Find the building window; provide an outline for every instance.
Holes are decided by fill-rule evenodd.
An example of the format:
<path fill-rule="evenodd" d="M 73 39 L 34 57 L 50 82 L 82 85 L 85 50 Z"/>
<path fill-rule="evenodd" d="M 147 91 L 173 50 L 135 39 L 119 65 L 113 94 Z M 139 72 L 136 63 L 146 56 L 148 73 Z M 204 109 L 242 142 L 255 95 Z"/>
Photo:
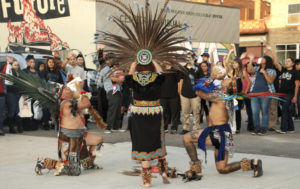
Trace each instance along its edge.
<path fill-rule="evenodd" d="M 287 24 L 290 25 L 300 25 L 300 3 L 297 4 L 289 4 L 288 7 Z"/>
<path fill-rule="evenodd" d="M 293 57 L 295 59 L 299 59 L 300 52 L 300 44 L 279 44 L 281 45 L 276 45 L 276 47 L 277 57 L 280 64 L 284 65 L 285 61 L 288 57 Z"/>

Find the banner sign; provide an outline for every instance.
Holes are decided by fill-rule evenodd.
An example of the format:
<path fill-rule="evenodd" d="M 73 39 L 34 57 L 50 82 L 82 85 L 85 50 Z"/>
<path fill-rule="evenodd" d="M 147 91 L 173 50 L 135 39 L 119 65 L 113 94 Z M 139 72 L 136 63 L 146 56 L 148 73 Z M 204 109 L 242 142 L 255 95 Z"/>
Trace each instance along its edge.
<path fill-rule="evenodd" d="M 68 0 L 0 0 L 0 23 L 4 23 L 9 21 L 14 22 L 18 22 L 23 20 L 24 3 L 21 1 L 25 1 L 29 2 L 26 4 L 31 4 L 33 9 L 34 10 L 30 12 L 35 12 L 38 17 L 44 20 L 46 19 L 50 19 L 64 17 L 70 16 L 70 13 L 69 4 Z M 26 11 L 26 6 L 25 9 Z"/>
<path fill-rule="evenodd" d="M 235 8 L 213 5 L 198 3 L 178 1 L 176 0 L 171 0 L 167 8 L 168 12 L 167 20 L 171 18 L 176 14 L 178 14 L 172 24 L 178 23 L 190 27 L 180 35 L 186 36 L 189 40 L 202 42 L 225 43 L 239 43 L 240 32 L 239 34 L 240 8 Z M 123 21 L 128 22 L 127 18 L 117 9 L 108 5 L 100 3 L 96 3 L 96 21 L 97 31 L 103 31 L 118 34 L 123 33 L 112 21 L 111 16 L 115 16 L 120 17 Z M 128 5 L 135 11 L 137 6 L 144 6 L 144 0 L 138 0 L 134 1 L 130 0 L 123 0 L 121 1 Z M 161 0 L 150 0 L 150 5 L 152 9 L 153 15 L 158 4 L 159 10 L 165 2 Z"/>

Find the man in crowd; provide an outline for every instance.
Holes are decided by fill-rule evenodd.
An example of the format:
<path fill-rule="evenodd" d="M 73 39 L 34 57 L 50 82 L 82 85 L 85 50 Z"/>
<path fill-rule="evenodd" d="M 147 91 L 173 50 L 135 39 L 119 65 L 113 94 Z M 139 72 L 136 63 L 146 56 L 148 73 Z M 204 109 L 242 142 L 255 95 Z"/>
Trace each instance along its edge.
<path fill-rule="evenodd" d="M 179 102 L 178 87 L 178 83 L 180 79 L 178 73 L 174 72 L 175 73 L 167 73 L 161 87 L 161 95 L 160 102 L 163 108 L 164 114 L 163 113 L 164 119 L 164 126 L 165 132 L 168 132 L 168 126 L 171 122 L 172 125 L 171 130 L 171 134 L 175 134 L 177 132 L 178 126 L 180 119 L 180 106 L 178 102 Z M 171 71 L 171 66 L 167 65 L 165 69 Z"/>
<path fill-rule="evenodd" d="M 183 130 L 181 134 L 184 134 L 190 131 L 190 115 L 191 109 L 192 109 L 194 121 L 193 119 L 193 130 L 197 130 L 200 129 L 200 99 L 195 93 L 192 89 L 192 86 L 196 84 L 197 79 L 199 79 L 201 75 L 200 69 L 194 64 L 194 60 L 192 58 L 192 54 L 190 53 L 188 54 L 187 55 L 187 64 L 183 67 L 187 70 L 188 74 L 181 75 L 181 79 L 179 83 L 179 91 L 181 103 L 182 112 L 184 116 L 184 121 Z"/>
<path fill-rule="evenodd" d="M 67 59 L 63 62 L 62 67 L 63 68 L 65 69 L 67 77 L 67 81 L 74 79 L 72 78 L 80 77 L 82 81 L 86 80 L 86 76 L 83 68 L 79 67 L 76 63 L 76 59 L 74 55 L 73 54 L 69 54 Z"/>
<path fill-rule="evenodd" d="M 121 113 L 122 99 L 121 86 L 124 81 L 124 79 L 116 77 L 112 72 L 111 74 L 111 72 L 113 68 L 108 66 L 106 66 L 101 70 L 100 74 L 100 78 L 103 82 L 103 86 L 106 92 L 106 97 L 108 102 L 107 121 L 106 119 L 107 125 L 107 130 L 104 132 L 107 134 L 111 133 L 111 130 L 115 131 L 119 131 L 122 132 L 126 130 L 120 130 L 121 124 Z M 110 60 L 105 60 L 108 61 Z"/>

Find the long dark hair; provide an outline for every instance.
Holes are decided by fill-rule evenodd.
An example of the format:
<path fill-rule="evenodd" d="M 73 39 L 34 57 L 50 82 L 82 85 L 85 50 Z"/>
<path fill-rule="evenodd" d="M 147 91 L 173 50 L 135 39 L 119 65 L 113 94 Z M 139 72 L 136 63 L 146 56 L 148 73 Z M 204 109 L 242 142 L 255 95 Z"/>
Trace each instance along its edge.
<path fill-rule="evenodd" d="M 154 64 L 151 62 L 150 64 L 146 65 L 137 64 L 136 69 L 137 72 L 147 71 L 154 72 L 156 71 Z"/>
<path fill-rule="evenodd" d="M 263 57 L 266 61 L 266 65 L 265 69 L 274 69 L 274 65 L 273 60 L 270 56 L 263 56 Z"/>
<path fill-rule="evenodd" d="M 239 66 L 239 71 L 242 71 L 243 65 L 242 66 L 242 62 L 239 58 L 235 58 L 234 61 L 235 62 L 237 62 Z M 236 71 L 234 68 L 233 71 L 233 77 L 236 73 Z"/>
<path fill-rule="evenodd" d="M 52 57 L 48 57 L 45 64 L 45 69 L 47 72 L 51 72 L 50 67 L 49 69 L 48 62 L 51 60 L 53 60 L 54 65 L 53 69 L 53 73 L 54 72 L 58 74 L 59 72 L 59 68 L 57 64 L 55 63 L 55 59 Z"/>

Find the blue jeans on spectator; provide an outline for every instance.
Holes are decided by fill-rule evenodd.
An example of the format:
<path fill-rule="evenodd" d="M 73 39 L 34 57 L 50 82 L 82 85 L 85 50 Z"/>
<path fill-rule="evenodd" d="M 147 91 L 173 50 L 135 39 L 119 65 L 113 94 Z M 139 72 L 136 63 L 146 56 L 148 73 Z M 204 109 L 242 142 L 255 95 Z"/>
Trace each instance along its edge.
<path fill-rule="evenodd" d="M 253 120 L 254 126 L 256 131 L 267 130 L 268 126 L 269 116 L 269 109 L 270 99 L 263 97 L 254 97 L 252 98 L 251 99 L 251 105 L 253 116 Z M 262 124 L 260 127 L 260 113 L 262 110 Z"/>
<path fill-rule="evenodd" d="M 290 106 L 291 106 L 291 101 L 294 96 L 294 94 L 287 94 L 286 99 L 286 101 L 282 102 L 282 110 L 281 125 L 280 130 L 284 132 L 289 131 L 294 131 L 294 123 L 292 118 L 292 114 Z"/>
<path fill-rule="evenodd" d="M 5 96 L 0 96 L 0 133 L 2 131 L 3 133 L 3 126 L 4 116 L 5 102 Z"/>
<path fill-rule="evenodd" d="M 8 93 L 6 94 L 6 98 L 8 109 L 8 118 L 14 118 L 17 114 L 19 111 L 19 106 L 18 102 L 19 104 L 20 95 L 18 95 L 14 93 Z"/>

